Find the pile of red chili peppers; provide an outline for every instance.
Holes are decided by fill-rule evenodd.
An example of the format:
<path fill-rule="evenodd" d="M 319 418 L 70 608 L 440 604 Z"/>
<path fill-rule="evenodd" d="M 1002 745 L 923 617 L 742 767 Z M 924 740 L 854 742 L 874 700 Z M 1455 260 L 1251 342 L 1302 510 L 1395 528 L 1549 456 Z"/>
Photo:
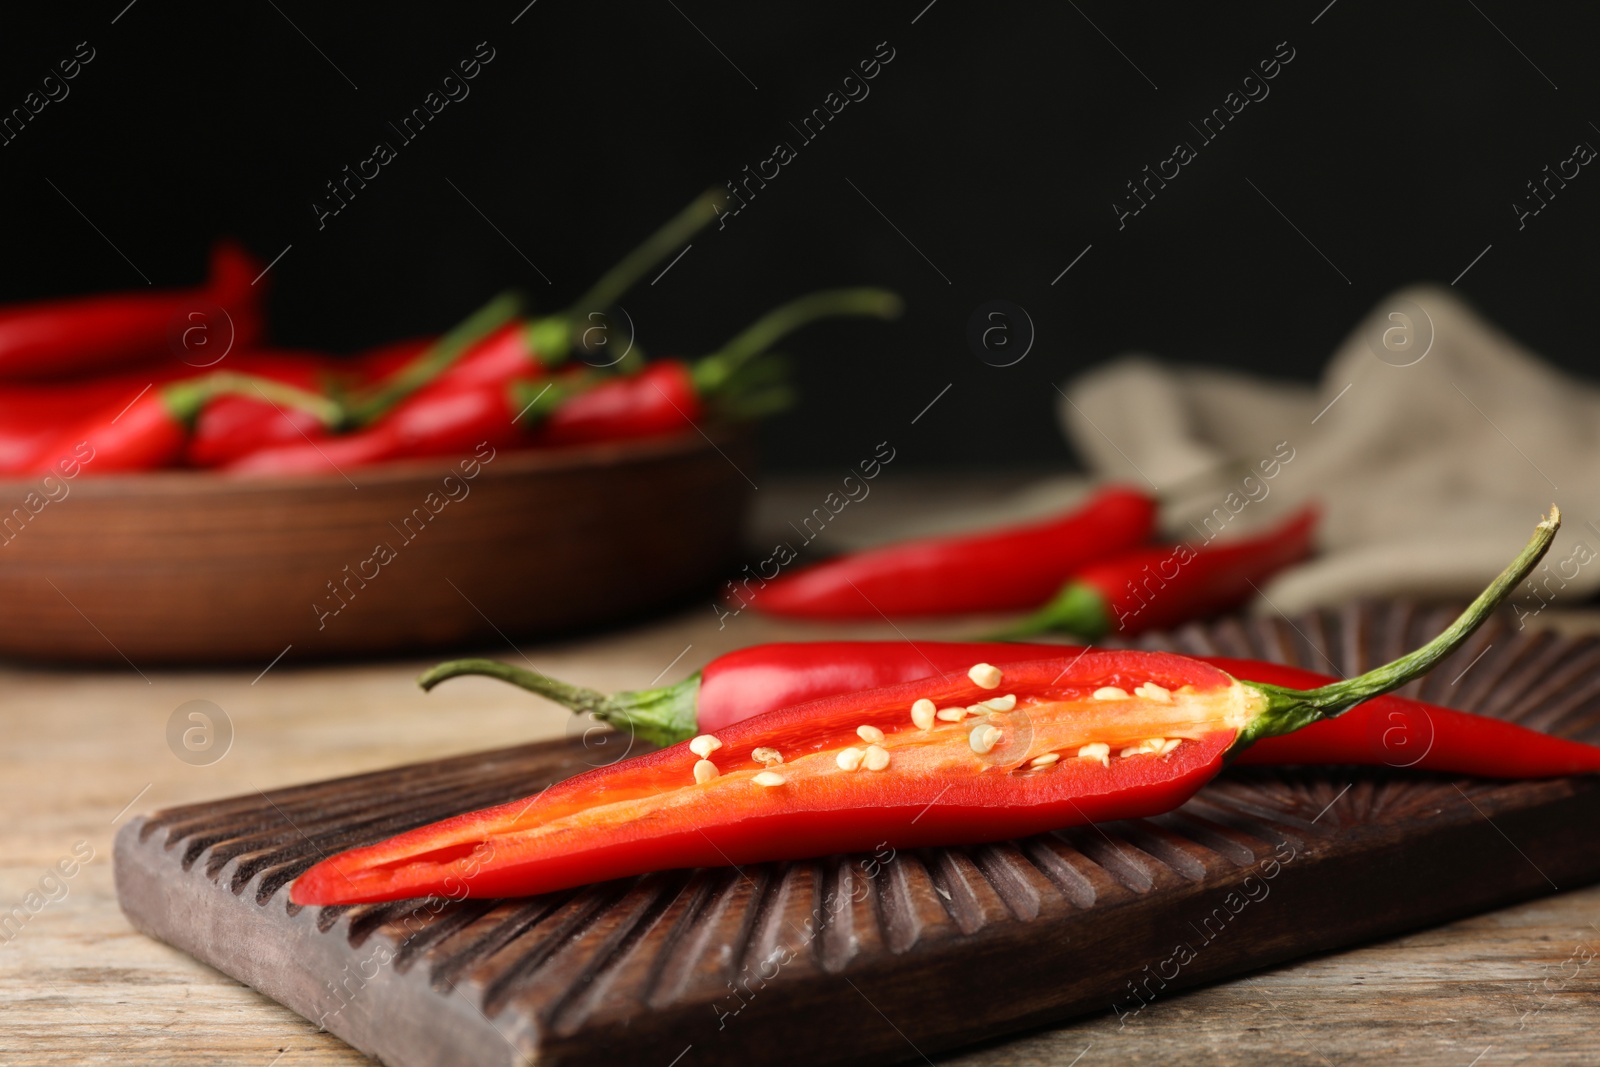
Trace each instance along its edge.
<path fill-rule="evenodd" d="M 768 351 L 785 334 L 819 318 L 847 315 L 894 317 L 901 306 L 894 294 L 873 288 L 816 292 L 772 311 L 718 350 L 697 360 L 646 359 L 632 340 L 612 337 L 611 318 L 622 294 L 716 215 L 719 193 L 698 197 L 562 312 L 535 318 L 521 316 L 518 298 L 502 294 L 443 336 L 385 345 L 350 357 L 264 347 L 263 266 L 231 243 L 216 247 L 209 282 L 189 290 L 100 295 L 0 308 L 0 475 L 111 473 L 178 467 L 218 469 L 243 475 L 330 474 L 381 461 L 470 451 L 487 443 L 499 448 L 543 448 L 696 432 L 702 420 L 731 421 L 758 417 L 791 402 L 782 359 Z"/>
<path fill-rule="evenodd" d="M 1179 806 L 1230 762 L 1375 762 L 1372 745 L 1353 743 L 1374 715 L 1426 716 L 1434 738 L 1422 768 L 1498 776 L 1543 776 L 1600 771 L 1600 749 L 1535 733 L 1506 723 L 1387 696 L 1456 651 L 1542 559 L 1560 523 L 1554 508 L 1519 555 L 1443 633 L 1421 648 L 1355 678 L 1335 681 L 1268 664 L 1132 651 L 1073 651 L 1051 646 L 832 643 L 747 649 L 672 687 L 610 697 L 484 660 L 446 664 L 424 676 L 423 685 L 468 672 L 497 675 L 672 746 L 576 776 L 522 801 L 466 814 L 322 860 L 293 883 L 292 898 L 303 905 L 355 904 L 436 894 L 455 898 L 529 895 L 661 869 L 744 864 L 877 848 L 957 844 L 997 840 L 1092 822 L 1150 816 Z"/>

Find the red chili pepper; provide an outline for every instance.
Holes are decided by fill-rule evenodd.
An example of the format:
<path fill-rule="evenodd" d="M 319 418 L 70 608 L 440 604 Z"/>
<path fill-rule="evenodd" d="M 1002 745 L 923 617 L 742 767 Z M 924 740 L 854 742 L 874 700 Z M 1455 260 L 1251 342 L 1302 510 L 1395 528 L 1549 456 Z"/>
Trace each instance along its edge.
<path fill-rule="evenodd" d="M 517 444 L 523 433 L 515 420 L 517 412 L 507 385 L 457 389 L 438 396 L 430 392 L 413 395 L 372 426 L 351 433 L 252 451 L 222 468 L 234 474 L 256 476 L 323 474 L 397 459 L 470 452 L 484 442 L 498 448 Z"/>
<path fill-rule="evenodd" d="M 997 667 L 977 663 L 961 678 L 930 678 L 783 708 L 651 754 L 581 774 L 522 801 L 470 813 L 325 859 L 294 882 L 292 900 L 313 905 L 368 903 L 430 895 L 494 897 L 536 894 L 668 868 L 737 865 L 883 847 L 905 848 L 999 840 L 1085 823 L 1156 815 L 1181 804 L 1220 771 L 1229 757 L 1260 738 L 1286 734 L 1405 684 L 1454 651 L 1532 569 L 1552 541 L 1560 514 L 1553 509 L 1522 553 L 1449 629 L 1423 648 L 1359 677 L 1304 691 L 1243 681 L 1205 663 L 1164 652 L 1095 652 Z M 935 707 L 962 712 L 958 720 L 935 718 Z"/>
<path fill-rule="evenodd" d="M 0 388 L 0 474 L 21 474 L 31 472 L 42 449 L 53 444 L 61 435 L 63 425 L 71 425 L 105 408 L 119 410 L 152 386 L 193 374 L 193 369 L 175 364 L 152 367 L 143 371 L 61 382 L 7 384 Z"/>
<path fill-rule="evenodd" d="M 319 439 L 331 432 L 319 414 L 296 407 L 287 407 L 261 396 L 240 395 L 220 395 L 203 407 L 184 451 L 184 464 L 193 467 L 219 467 L 261 448 Z M 344 368 L 342 362 L 324 354 L 289 351 L 251 351 L 231 354 L 226 361 L 228 370 L 268 379 L 310 392 L 327 393 L 338 381 Z"/>
<path fill-rule="evenodd" d="M 816 619 L 874 619 L 1017 610 L 1043 602 L 1069 576 L 1090 563 L 1144 542 L 1153 532 L 1158 505 L 1149 495 L 1131 488 L 1113 487 L 1100 490 L 1083 506 L 1047 521 L 972 534 L 907 541 L 854 553 L 779 577 L 756 590 L 750 603 L 769 614 Z"/>
<path fill-rule="evenodd" d="M 207 403 L 221 395 L 265 395 L 280 404 L 318 412 L 325 421 L 333 422 L 342 416 L 336 404 L 329 399 L 267 379 L 229 372 L 214 372 L 208 375 L 152 388 L 120 410 L 104 409 L 58 436 L 52 444 L 40 450 L 31 464 L 34 473 L 53 473 L 76 461 L 92 475 L 148 470 L 171 465 L 181 456 L 195 421 Z"/>
<path fill-rule="evenodd" d="M 1050 644 L 914 641 L 837 641 L 764 644 L 728 653 L 682 681 L 657 689 L 606 695 L 493 660 L 469 659 L 440 664 L 419 679 L 426 690 L 449 678 L 465 675 L 491 676 L 515 684 L 658 745 L 668 745 L 791 705 L 926 678 L 959 676 L 973 662 L 988 662 L 1004 668 L 1014 663 L 1084 653 L 1090 649 Z M 1600 747 L 1555 737 L 1508 722 L 1389 694 L 1373 698 L 1336 719 L 1315 722 L 1291 735 L 1261 739 L 1236 759 L 1243 764 L 1343 764 L 1403 766 L 1422 770 L 1500 778 L 1554 776 L 1600 770 Z M 1333 677 L 1275 663 L 1226 657 L 1195 657 L 1240 679 L 1290 688 L 1309 688 L 1334 683 Z M 1406 745 L 1422 752 L 1414 761 Z"/>
<path fill-rule="evenodd" d="M 531 440 L 542 446 L 565 446 L 591 442 L 633 439 L 693 431 L 694 425 L 704 417 L 705 409 L 689 364 L 676 359 L 657 359 L 636 374 L 608 379 L 592 388 L 562 398 L 545 416 L 535 407 L 537 426 Z M 525 394 L 533 389 L 528 385 L 521 390 Z"/>
<path fill-rule="evenodd" d="M 1313 537 L 1319 513 L 1315 507 L 1306 507 L 1279 526 L 1255 536 L 1198 548 L 1184 544 L 1141 547 L 1096 561 L 1077 572 L 1045 606 L 993 637 L 1000 641 L 1056 630 L 1093 642 L 1113 631 L 1125 636 L 1169 627 L 1236 608 L 1258 594 L 1260 584 L 1285 567 L 1304 559 L 1313 551 Z"/>
<path fill-rule="evenodd" d="M 206 317 L 214 305 L 225 310 L 232 323 L 234 346 L 252 345 L 261 333 L 260 289 L 251 285 L 262 266 L 234 243 L 219 243 L 212 253 L 211 276 L 206 285 L 197 289 L 109 294 L 37 302 L 0 309 L 0 379 L 28 379 L 56 377 L 117 367 L 170 352 L 175 328 L 180 340 L 192 313 Z M 214 330 L 218 324 L 206 322 Z"/>

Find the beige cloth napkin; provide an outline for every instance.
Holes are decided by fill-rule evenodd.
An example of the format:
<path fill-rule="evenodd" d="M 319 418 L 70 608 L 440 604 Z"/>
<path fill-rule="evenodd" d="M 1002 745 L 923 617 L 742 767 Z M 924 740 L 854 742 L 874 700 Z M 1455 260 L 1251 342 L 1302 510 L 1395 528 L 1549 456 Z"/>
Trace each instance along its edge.
<path fill-rule="evenodd" d="M 1166 363 L 1137 353 L 1120 357 L 1061 386 L 1060 423 L 1093 474 L 1155 487 L 1166 502 L 1162 516 L 1170 534 L 1194 543 L 1256 531 L 1311 499 L 1323 504 L 1319 555 L 1268 583 L 1258 609 L 1291 612 L 1360 596 L 1391 595 L 1469 599 L 1516 554 L 1551 501 L 1561 504 L 1565 525 L 1544 563 L 1514 599 L 1519 614 L 1534 614 L 1550 605 L 1573 607 L 1600 587 L 1600 389 L 1553 368 L 1479 316 L 1449 290 L 1428 286 L 1406 289 L 1383 301 L 1334 353 L 1318 388 Z"/>

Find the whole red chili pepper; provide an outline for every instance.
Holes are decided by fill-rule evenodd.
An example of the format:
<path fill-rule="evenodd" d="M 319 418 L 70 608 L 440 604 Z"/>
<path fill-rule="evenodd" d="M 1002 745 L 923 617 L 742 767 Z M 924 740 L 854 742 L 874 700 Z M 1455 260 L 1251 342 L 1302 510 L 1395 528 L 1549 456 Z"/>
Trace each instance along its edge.
<path fill-rule="evenodd" d="M 325 474 L 397 459 L 468 452 L 485 443 L 498 448 L 517 443 L 521 435 L 509 387 L 489 385 L 471 389 L 459 389 L 440 395 L 419 393 L 405 400 L 376 424 L 354 432 L 252 451 L 222 468 L 235 475 L 258 476 Z"/>
<path fill-rule="evenodd" d="M 692 366 L 680 360 L 665 358 L 652 361 L 636 374 L 609 378 L 592 388 L 555 397 L 543 408 L 535 398 L 533 441 L 542 446 L 562 446 L 601 441 L 624 440 L 689 432 L 705 414 L 705 406 L 695 385 Z M 532 385 L 521 387 L 522 395 L 534 392 Z"/>
<path fill-rule="evenodd" d="M 1091 822 L 1152 816 L 1181 805 L 1249 744 L 1331 717 L 1420 676 L 1459 646 L 1543 557 L 1560 522 L 1555 509 L 1517 558 L 1443 634 L 1422 648 L 1362 676 L 1305 691 L 1239 680 L 1214 666 L 1165 652 L 1096 652 L 1008 665 L 975 664 L 963 678 L 929 678 L 780 709 L 651 754 L 578 775 L 523 801 L 466 814 L 323 860 L 299 878 L 290 892 L 295 903 L 317 905 L 367 903 L 430 895 L 492 897 L 529 895 L 670 868 L 737 865 L 883 847 L 906 848 L 1000 840 Z"/>
<path fill-rule="evenodd" d="M 317 413 L 297 407 L 287 407 L 259 395 L 232 394 L 219 396 L 205 405 L 195 424 L 184 451 L 184 464 L 193 467 L 217 467 L 263 447 L 321 438 L 329 433 L 327 425 Z M 310 392 L 324 393 L 335 392 L 344 368 L 342 362 L 330 356 L 309 352 L 256 350 L 231 354 L 227 359 L 227 370 L 268 379 Z"/>
<path fill-rule="evenodd" d="M 224 241 L 213 249 L 209 282 L 198 289 L 108 294 L 43 301 L 0 308 L 0 379 L 48 378 L 117 367 L 170 352 L 173 328 L 183 332 L 191 314 L 205 318 L 214 304 L 225 310 L 232 323 L 234 346 L 252 345 L 261 333 L 260 290 L 252 285 L 262 266 L 238 246 Z M 217 325 L 206 321 L 208 330 Z"/>
<path fill-rule="evenodd" d="M 1125 486 L 1102 489 L 1079 508 L 1045 521 L 977 533 L 901 542 L 850 554 L 776 578 L 755 592 L 751 602 L 758 609 L 769 614 L 816 619 L 872 619 L 1016 610 L 1042 603 L 1069 576 L 1090 563 L 1144 542 L 1154 530 L 1157 504 L 1148 494 Z"/>
<path fill-rule="evenodd" d="M 135 372 L 55 382 L 8 384 L 0 388 L 0 474 L 30 473 L 41 450 L 59 439 L 63 425 L 71 425 L 105 408 L 119 410 L 151 386 L 194 374 L 193 369 L 175 362 Z"/>
<path fill-rule="evenodd" d="M 62 433 L 34 457 L 32 471 L 45 474 L 62 469 L 62 464 L 77 460 L 93 475 L 148 470 L 171 465 L 181 456 L 196 418 L 211 399 L 228 394 L 268 396 L 281 405 L 301 407 L 319 413 L 324 420 L 335 423 L 342 415 L 337 405 L 329 399 L 268 379 L 226 371 L 150 388 L 119 411 L 106 408 Z"/>
<path fill-rule="evenodd" d="M 249 457 L 291 450 L 289 456 L 278 463 L 279 473 L 323 471 L 346 466 L 342 463 L 331 465 L 331 454 L 324 443 L 334 429 L 312 412 L 277 404 L 265 397 L 242 395 L 217 399 L 201 416 L 185 455 L 190 466 L 226 467 L 236 463 L 250 464 Z M 517 299 L 503 293 L 424 349 L 423 358 L 440 360 L 445 364 L 504 333 L 507 321 L 516 313 Z M 259 358 L 244 353 L 241 370 L 276 378 L 303 389 L 320 390 L 337 381 L 337 364 L 332 361 L 296 367 L 267 365 Z M 338 451 L 350 460 L 359 455 L 390 459 L 390 452 L 373 441 L 356 446 L 342 446 Z M 405 404 L 404 393 L 396 393 Z M 355 418 L 347 412 L 346 421 Z"/>
<path fill-rule="evenodd" d="M 1101 559 L 1078 570 L 1045 606 L 992 637 L 1002 641 L 1058 630 L 1092 642 L 1113 631 L 1125 636 L 1170 627 L 1235 608 L 1259 593 L 1258 583 L 1311 554 L 1318 510 L 1308 506 L 1272 530 L 1212 546 L 1194 548 L 1186 544 L 1141 547 Z"/>
<path fill-rule="evenodd" d="M 441 664 L 423 674 L 418 682 L 427 690 L 452 677 L 477 674 L 507 681 L 657 745 L 668 745 L 791 705 L 926 678 L 959 676 L 972 662 L 989 662 L 1004 668 L 1013 663 L 1085 653 L 1089 649 L 1051 644 L 915 641 L 778 642 L 748 647 L 718 657 L 693 675 L 665 687 L 607 695 L 494 660 L 466 659 Z M 1315 722 L 1290 735 L 1262 739 L 1237 758 L 1241 764 L 1331 764 L 1400 765 L 1420 770 L 1493 777 L 1555 776 L 1600 770 L 1600 747 L 1555 737 L 1507 722 L 1390 694 L 1376 697 L 1335 719 Z M 1282 664 L 1226 657 L 1195 657 L 1240 679 L 1297 689 L 1332 684 L 1335 678 Z M 1407 744 L 1423 751 L 1417 759 L 1402 748 Z"/>

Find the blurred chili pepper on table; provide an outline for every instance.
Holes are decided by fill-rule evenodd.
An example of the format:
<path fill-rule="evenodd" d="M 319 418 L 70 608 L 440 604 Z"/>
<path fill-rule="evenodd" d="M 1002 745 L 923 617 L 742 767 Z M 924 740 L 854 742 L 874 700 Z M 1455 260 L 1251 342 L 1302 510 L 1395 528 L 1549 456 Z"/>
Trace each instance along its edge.
<path fill-rule="evenodd" d="M 823 620 L 895 618 L 1019 610 L 1042 602 L 1070 575 L 1094 561 L 1143 543 L 1154 531 L 1158 504 L 1150 495 L 1131 487 L 1113 486 L 1099 490 L 1080 507 L 1046 520 L 972 533 L 899 542 L 844 555 L 774 579 L 755 592 L 752 603 L 758 610 L 775 615 Z"/>

